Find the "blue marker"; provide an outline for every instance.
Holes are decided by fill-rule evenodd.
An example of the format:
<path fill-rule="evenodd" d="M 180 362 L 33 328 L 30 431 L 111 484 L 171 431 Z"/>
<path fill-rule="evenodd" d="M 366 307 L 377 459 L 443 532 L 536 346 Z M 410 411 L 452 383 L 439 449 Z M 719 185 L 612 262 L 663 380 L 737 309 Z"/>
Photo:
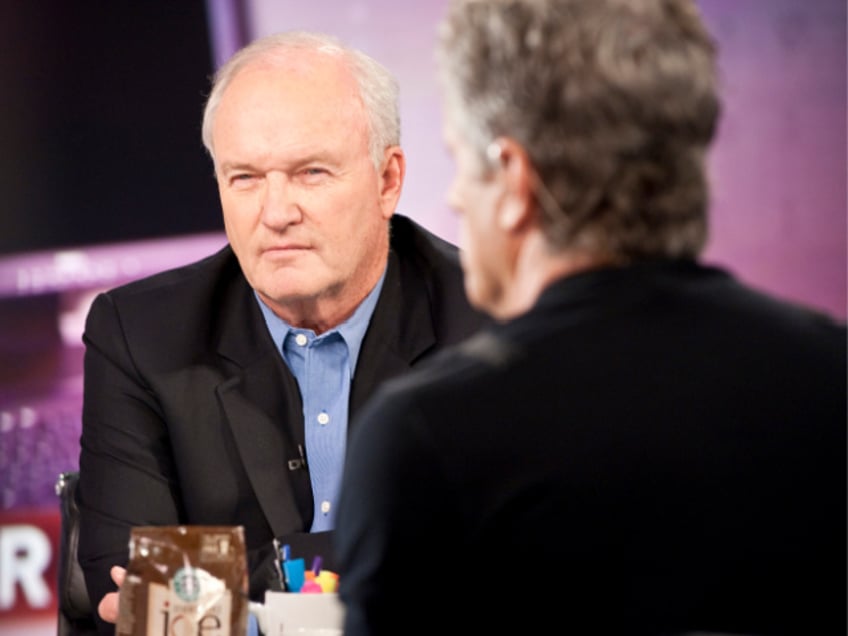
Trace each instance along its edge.
<path fill-rule="evenodd" d="M 285 590 L 289 592 L 299 592 L 303 585 L 305 578 L 305 563 L 303 558 L 291 559 L 290 546 L 287 544 L 282 547 L 282 568 L 284 573 L 285 585 Z"/>

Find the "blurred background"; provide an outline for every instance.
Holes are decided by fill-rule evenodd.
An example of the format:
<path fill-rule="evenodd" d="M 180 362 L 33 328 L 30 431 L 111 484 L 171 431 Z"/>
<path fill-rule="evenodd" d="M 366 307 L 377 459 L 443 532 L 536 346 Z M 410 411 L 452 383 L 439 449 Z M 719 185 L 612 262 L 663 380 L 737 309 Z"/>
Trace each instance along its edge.
<path fill-rule="evenodd" d="M 59 472 L 78 468 L 82 385 L 82 327 L 92 297 L 101 290 L 205 256 L 225 243 L 212 167 L 200 141 L 200 120 L 211 73 L 237 48 L 253 38 L 283 29 L 328 31 L 379 59 L 401 79 L 402 143 L 409 167 L 399 210 L 451 241 L 456 239 L 455 220 L 443 202 L 453 167 L 441 144 L 439 100 L 432 62 L 434 32 L 447 0 L 410 3 L 382 0 L 296 2 L 281 0 L 148 0 L 139 3 L 42 0 L 0 3 L 0 451 L 0 634 L 38 636 L 56 633 L 55 585 L 59 512 L 54 486 Z M 724 101 L 718 139 L 709 157 L 712 187 L 711 238 L 705 257 L 761 288 L 844 319 L 846 315 L 846 3 L 841 0 L 697 0 L 719 46 Z"/>

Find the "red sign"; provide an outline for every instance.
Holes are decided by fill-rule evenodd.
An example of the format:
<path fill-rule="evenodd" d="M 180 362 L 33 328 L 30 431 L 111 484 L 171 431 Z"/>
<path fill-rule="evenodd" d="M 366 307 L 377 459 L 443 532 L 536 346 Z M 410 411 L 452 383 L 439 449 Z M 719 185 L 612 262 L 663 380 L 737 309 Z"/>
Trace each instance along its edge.
<path fill-rule="evenodd" d="M 57 611 L 57 584 L 61 519 L 58 510 L 24 509 L 0 511 L 0 619 L 55 616 Z"/>

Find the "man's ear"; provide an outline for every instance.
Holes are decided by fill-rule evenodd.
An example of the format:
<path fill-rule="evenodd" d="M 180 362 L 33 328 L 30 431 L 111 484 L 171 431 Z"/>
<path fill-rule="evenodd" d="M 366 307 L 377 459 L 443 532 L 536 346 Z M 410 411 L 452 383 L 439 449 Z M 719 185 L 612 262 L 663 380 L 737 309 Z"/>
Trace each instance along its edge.
<path fill-rule="evenodd" d="M 402 149 L 398 146 L 390 146 L 384 150 L 383 170 L 379 176 L 379 195 L 383 212 L 386 219 L 390 218 L 395 210 L 401 194 L 405 173 L 405 156 Z"/>
<path fill-rule="evenodd" d="M 533 185 L 534 171 L 527 153 L 521 144 L 509 137 L 500 137 L 493 142 L 488 151 L 489 158 L 494 160 L 498 179 L 503 183 L 505 198 L 504 203 L 501 207 L 498 216 L 499 227 L 507 231 L 516 231 L 523 228 L 533 217 L 534 212 Z"/>

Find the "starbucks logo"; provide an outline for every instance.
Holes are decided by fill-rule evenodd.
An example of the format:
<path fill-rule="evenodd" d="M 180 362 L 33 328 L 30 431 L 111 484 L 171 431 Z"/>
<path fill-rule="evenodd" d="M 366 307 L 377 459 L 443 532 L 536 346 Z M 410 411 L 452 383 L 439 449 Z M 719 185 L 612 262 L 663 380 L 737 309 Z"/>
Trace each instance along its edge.
<path fill-rule="evenodd" d="M 174 589 L 178 597 L 184 601 L 191 602 L 196 601 L 200 592 L 200 582 L 196 572 L 193 568 L 180 568 L 175 574 L 173 579 Z"/>

